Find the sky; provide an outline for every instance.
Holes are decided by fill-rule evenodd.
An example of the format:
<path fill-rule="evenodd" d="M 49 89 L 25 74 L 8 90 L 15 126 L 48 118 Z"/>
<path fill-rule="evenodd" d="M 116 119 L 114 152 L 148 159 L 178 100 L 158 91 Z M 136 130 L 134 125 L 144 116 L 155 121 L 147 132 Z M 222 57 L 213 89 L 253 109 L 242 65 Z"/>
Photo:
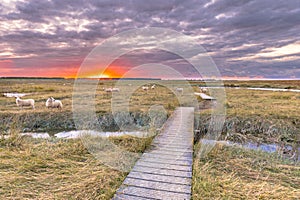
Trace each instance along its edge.
<path fill-rule="evenodd" d="M 92 50 L 107 39 L 123 32 L 137 28 L 154 27 L 167 28 L 192 37 L 204 48 L 215 63 L 223 78 L 249 78 L 300 79 L 300 0 L 188 0 L 184 1 L 180 0 L 151 1 L 135 0 L 120 1 L 82 0 L 1 0 L 0 4 L 0 77 L 76 77 L 77 72 L 82 63 Z M 114 61 L 103 76 L 112 77 L 119 77 L 133 66 L 156 62 L 180 68 L 180 72 L 187 76 L 193 76 L 194 70 L 171 52 L 167 52 L 159 49 L 149 50 L 141 50 L 129 52 Z"/>

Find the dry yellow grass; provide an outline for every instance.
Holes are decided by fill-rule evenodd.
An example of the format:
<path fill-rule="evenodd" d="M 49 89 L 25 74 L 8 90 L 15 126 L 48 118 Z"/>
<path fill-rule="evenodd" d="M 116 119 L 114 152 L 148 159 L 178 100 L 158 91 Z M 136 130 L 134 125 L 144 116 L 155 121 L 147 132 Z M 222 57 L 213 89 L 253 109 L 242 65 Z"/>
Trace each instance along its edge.
<path fill-rule="evenodd" d="M 298 80 L 236 80 L 238 81 L 231 80 L 227 80 L 229 81 L 224 81 L 224 85 L 226 86 L 237 87 L 253 87 L 272 88 L 293 89 L 300 89 L 300 81 Z"/>
<path fill-rule="evenodd" d="M 0 199 L 108 199 L 112 197 L 115 191 L 122 182 L 127 174 L 107 167 L 93 157 L 86 149 L 83 145 L 80 139 L 72 140 L 63 140 L 59 139 L 43 140 L 33 139 L 15 136 L 7 140 L 0 140 Z M 111 141 L 117 144 L 121 147 L 129 151 L 136 152 L 141 152 L 151 143 L 151 138 L 145 139 L 139 139 L 131 137 L 122 137 L 120 138 L 112 138 Z"/>
<path fill-rule="evenodd" d="M 278 159 L 276 155 L 271 155 L 266 153 L 251 151 L 234 147 L 226 147 L 218 144 L 203 160 L 195 159 L 193 167 L 193 199 L 283 199 L 298 199 L 300 195 L 300 166 Z"/>
<path fill-rule="evenodd" d="M 262 91 L 235 89 L 226 89 L 227 101 L 227 115 L 246 116 L 258 116 L 271 118 L 276 119 L 286 119 L 299 118 L 299 114 L 298 109 L 300 105 L 300 93 L 292 92 L 282 92 Z"/>

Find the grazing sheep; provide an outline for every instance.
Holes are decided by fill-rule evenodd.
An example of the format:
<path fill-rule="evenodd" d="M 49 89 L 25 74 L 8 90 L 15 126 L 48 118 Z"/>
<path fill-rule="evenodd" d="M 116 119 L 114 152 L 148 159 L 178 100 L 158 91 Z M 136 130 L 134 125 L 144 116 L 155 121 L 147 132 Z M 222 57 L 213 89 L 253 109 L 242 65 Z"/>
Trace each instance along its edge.
<path fill-rule="evenodd" d="M 112 92 L 120 92 L 120 89 L 118 88 L 112 88 Z"/>
<path fill-rule="evenodd" d="M 112 92 L 112 88 L 107 88 L 103 90 L 106 92 Z"/>
<path fill-rule="evenodd" d="M 60 100 L 56 100 L 52 97 L 51 97 L 47 99 L 46 103 L 46 107 L 49 108 L 55 108 L 62 109 L 63 106 L 61 101 Z"/>
<path fill-rule="evenodd" d="M 118 88 L 107 88 L 103 90 L 106 92 L 120 92 L 120 89 Z"/>
<path fill-rule="evenodd" d="M 16 102 L 17 106 L 23 108 L 25 106 L 31 106 L 33 110 L 34 109 L 35 109 L 34 103 L 36 102 L 32 99 L 28 99 L 24 100 L 20 99 L 21 98 L 17 96 L 16 98 Z"/>
<path fill-rule="evenodd" d="M 156 85 L 155 84 L 151 86 L 151 89 L 155 89 Z"/>
<path fill-rule="evenodd" d="M 209 90 L 206 88 L 200 87 L 200 92 L 205 93 Z"/>
<path fill-rule="evenodd" d="M 142 89 L 145 91 L 149 90 L 149 87 L 147 86 L 142 86 Z"/>
<path fill-rule="evenodd" d="M 176 91 L 179 93 L 183 93 L 183 88 L 176 88 Z"/>

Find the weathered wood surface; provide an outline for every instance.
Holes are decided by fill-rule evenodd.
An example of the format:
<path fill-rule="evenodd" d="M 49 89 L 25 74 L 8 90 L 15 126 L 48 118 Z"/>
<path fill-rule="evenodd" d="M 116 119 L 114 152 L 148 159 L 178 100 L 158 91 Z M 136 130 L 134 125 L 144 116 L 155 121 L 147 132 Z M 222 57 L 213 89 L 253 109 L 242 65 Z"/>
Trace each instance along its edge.
<path fill-rule="evenodd" d="M 150 149 L 142 155 L 126 178 L 122 185 L 117 191 L 113 198 L 114 200 L 125 199 L 131 200 L 138 199 L 191 199 L 192 168 L 193 158 L 193 138 L 194 108 L 188 107 L 178 107 L 175 111 L 172 117 L 168 121 L 163 131 L 154 139 Z"/>

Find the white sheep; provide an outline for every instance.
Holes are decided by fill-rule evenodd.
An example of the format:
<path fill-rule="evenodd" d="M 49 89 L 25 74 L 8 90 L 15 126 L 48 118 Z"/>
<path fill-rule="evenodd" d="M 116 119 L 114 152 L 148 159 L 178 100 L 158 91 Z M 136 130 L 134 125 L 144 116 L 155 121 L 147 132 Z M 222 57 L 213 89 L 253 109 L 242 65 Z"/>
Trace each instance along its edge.
<path fill-rule="evenodd" d="M 106 92 L 120 92 L 120 89 L 118 88 L 107 88 L 103 90 Z"/>
<path fill-rule="evenodd" d="M 112 92 L 112 88 L 107 88 L 103 90 L 106 92 Z"/>
<path fill-rule="evenodd" d="M 200 87 L 200 92 L 206 93 L 208 90 L 207 88 Z"/>
<path fill-rule="evenodd" d="M 36 102 L 32 99 L 27 99 L 23 100 L 19 98 L 21 97 L 17 96 L 16 98 L 16 102 L 17 106 L 23 108 L 25 106 L 31 106 L 33 110 L 34 109 L 35 109 L 34 103 Z"/>
<path fill-rule="evenodd" d="M 112 92 L 120 92 L 120 89 L 118 88 L 112 88 Z"/>
<path fill-rule="evenodd" d="M 183 93 L 183 88 L 176 88 L 176 91 L 179 93 Z"/>
<path fill-rule="evenodd" d="M 155 89 L 156 85 L 155 84 L 151 86 L 151 89 Z"/>
<path fill-rule="evenodd" d="M 56 100 L 52 97 L 51 97 L 47 99 L 46 103 L 46 107 L 49 108 L 55 108 L 62 109 L 63 105 L 61 101 L 60 100 Z"/>
<path fill-rule="evenodd" d="M 145 91 L 149 90 L 149 87 L 147 86 L 142 86 L 142 89 Z"/>

